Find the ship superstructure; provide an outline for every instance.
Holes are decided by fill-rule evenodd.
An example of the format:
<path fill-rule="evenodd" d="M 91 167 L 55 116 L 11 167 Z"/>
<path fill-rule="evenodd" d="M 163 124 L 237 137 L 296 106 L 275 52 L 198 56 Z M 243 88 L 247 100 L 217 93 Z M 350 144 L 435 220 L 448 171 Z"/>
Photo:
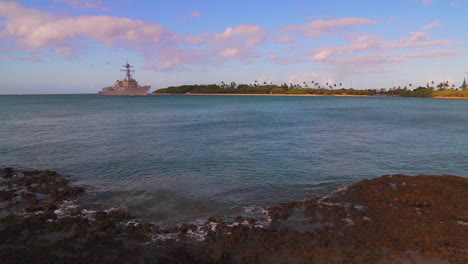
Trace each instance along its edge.
<path fill-rule="evenodd" d="M 133 66 L 131 66 L 127 61 L 126 65 L 123 65 L 124 69 L 120 70 L 126 72 L 126 77 L 122 80 L 117 80 L 114 86 L 103 88 L 99 93 L 99 95 L 132 96 L 144 96 L 148 95 L 148 92 L 151 86 L 149 85 L 143 86 L 139 86 L 137 81 L 132 77 L 134 70 L 132 70 Z"/>

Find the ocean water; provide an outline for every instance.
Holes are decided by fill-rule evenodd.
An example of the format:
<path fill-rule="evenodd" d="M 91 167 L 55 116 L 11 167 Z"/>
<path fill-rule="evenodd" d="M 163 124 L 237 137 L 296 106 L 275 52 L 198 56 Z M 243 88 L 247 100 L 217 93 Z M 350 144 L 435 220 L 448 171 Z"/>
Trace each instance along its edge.
<path fill-rule="evenodd" d="M 135 216 L 158 223 L 177 223 L 215 216 L 232 216 L 240 214 L 247 208 L 267 206 L 293 199 L 301 199 L 326 193 L 357 181 L 389 174 L 402 173 L 413 175 L 424 174 L 450 174 L 468 177 L 468 100 L 451 100 L 416 98 L 368 97 L 283 97 L 251 96 L 159 96 L 137 97 L 102 97 L 95 95 L 25 95 L 21 96 L 0 96 L 0 166 L 26 169 L 55 170 L 88 189 L 83 201 L 91 206 L 104 207 L 124 207 Z"/>

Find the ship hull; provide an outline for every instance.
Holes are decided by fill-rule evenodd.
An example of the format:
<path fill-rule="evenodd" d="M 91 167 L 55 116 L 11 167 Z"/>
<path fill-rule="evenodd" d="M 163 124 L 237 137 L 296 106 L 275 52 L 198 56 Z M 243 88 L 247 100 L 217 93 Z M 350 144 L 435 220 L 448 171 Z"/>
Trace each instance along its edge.
<path fill-rule="evenodd" d="M 141 87 L 128 89 L 122 90 L 104 90 L 99 92 L 99 95 L 108 96 L 147 96 L 150 88 L 150 86 L 143 86 Z"/>

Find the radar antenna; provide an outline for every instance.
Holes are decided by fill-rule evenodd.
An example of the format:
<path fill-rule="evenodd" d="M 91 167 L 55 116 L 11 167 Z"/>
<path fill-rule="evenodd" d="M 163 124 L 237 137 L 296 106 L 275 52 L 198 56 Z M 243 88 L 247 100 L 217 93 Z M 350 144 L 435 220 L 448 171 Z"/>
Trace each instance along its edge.
<path fill-rule="evenodd" d="M 125 79 L 126 81 L 130 81 L 133 73 L 134 73 L 135 70 L 130 70 L 135 66 L 131 66 L 127 61 L 126 65 L 122 65 L 125 69 L 120 70 L 126 72 L 126 79 Z"/>

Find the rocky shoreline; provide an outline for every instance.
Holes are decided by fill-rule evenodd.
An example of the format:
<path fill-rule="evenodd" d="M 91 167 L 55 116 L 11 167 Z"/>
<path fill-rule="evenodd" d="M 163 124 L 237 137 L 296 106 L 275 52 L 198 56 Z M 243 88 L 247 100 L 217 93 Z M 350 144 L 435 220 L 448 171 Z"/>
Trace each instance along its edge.
<path fill-rule="evenodd" d="M 18 171 L 11 168 L 0 169 L 0 258 L 3 263 L 396 263 L 468 263 L 468 179 L 456 176 L 415 176 L 395 175 L 362 181 L 326 196 L 315 197 L 300 201 L 293 201 L 268 208 L 262 220 L 241 216 L 231 221 L 210 218 L 200 225 L 187 224 L 171 227 L 164 227 L 134 219 L 122 209 L 115 209 L 94 211 L 85 209 L 76 199 L 86 190 L 71 184 L 69 180 L 53 171 Z"/>

